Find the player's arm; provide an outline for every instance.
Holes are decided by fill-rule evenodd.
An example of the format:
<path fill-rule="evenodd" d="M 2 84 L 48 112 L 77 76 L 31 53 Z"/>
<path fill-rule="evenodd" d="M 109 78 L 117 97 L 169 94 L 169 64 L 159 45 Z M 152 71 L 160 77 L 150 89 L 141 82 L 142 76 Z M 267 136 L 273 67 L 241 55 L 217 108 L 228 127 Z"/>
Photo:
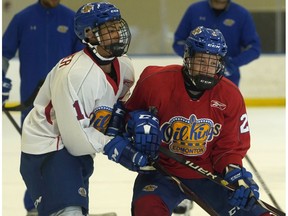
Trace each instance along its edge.
<path fill-rule="evenodd" d="M 182 58 L 184 55 L 184 46 L 186 39 L 189 35 L 191 30 L 191 26 L 190 24 L 191 20 L 194 15 L 191 15 L 191 12 L 189 7 L 183 16 L 174 34 L 174 41 L 172 46 L 176 54 Z"/>
<path fill-rule="evenodd" d="M 18 47 L 19 41 L 21 41 L 21 36 L 22 34 L 18 26 L 21 26 L 21 20 L 18 15 L 15 15 L 12 19 L 3 35 L 2 40 L 2 57 L 6 58 L 8 60 L 12 59 L 16 54 Z"/>
<path fill-rule="evenodd" d="M 230 106 L 225 114 L 225 119 L 221 134 L 215 152 L 219 155 L 214 155 L 214 167 L 218 172 L 223 174 L 224 179 L 228 181 L 228 182 L 237 186 L 235 191 L 230 193 L 229 202 L 232 206 L 236 206 L 246 210 L 250 210 L 259 198 L 259 187 L 254 181 L 251 173 L 243 167 L 242 160 L 250 146 L 250 133 L 247 114 L 243 98 L 238 91 L 231 91 L 235 93 L 230 101 Z"/>
<path fill-rule="evenodd" d="M 245 13 L 245 21 L 243 25 L 242 27 L 241 25 L 241 36 L 240 34 L 241 42 L 241 46 L 243 51 L 237 56 L 234 56 L 227 61 L 227 65 L 230 65 L 238 67 L 237 68 L 247 64 L 256 59 L 260 57 L 261 51 L 261 45 L 259 35 L 257 34 L 255 25 L 253 19 L 251 15 L 247 10 Z"/>
<path fill-rule="evenodd" d="M 118 100 L 114 105 L 110 119 L 105 134 L 106 135 L 111 137 L 111 139 L 104 147 L 104 151 L 103 153 L 107 155 L 109 159 L 119 163 L 130 170 L 135 171 L 139 171 L 141 167 L 146 166 L 148 162 L 147 156 L 143 152 L 138 149 L 131 137 L 126 134 L 125 129 L 125 114 L 126 112 L 121 101 Z M 90 125 L 97 129 L 98 122 L 97 115 L 93 114 L 90 120 Z"/>
<path fill-rule="evenodd" d="M 18 27 L 18 20 L 17 15 L 12 18 L 12 19 L 3 35 L 2 40 L 2 105 L 8 100 L 10 91 L 11 91 L 12 86 L 12 80 L 6 77 L 9 66 L 9 60 L 14 57 L 17 51 L 18 47 L 19 35 L 20 35 L 17 25 Z"/>
<path fill-rule="evenodd" d="M 150 112 L 153 105 L 154 104 L 150 104 L 152 100 L 153 96 L 153 91 L 151 87 L 154 84 L 150 82 L 153 79 L 149 79 L 153 76 L 153 67 L 146 67 L 141 74 L 139 78 L 131 96 L 125 104 L 125 108 L 128 115 L 127 124 L 126 128 L 129 136 L 133 138 L 135 148 L 144 153 L 151 159 L 156 159 L 158 156 L 158 151 L 160 144 L 161 140 L 160 127 L 159 121 L 155 113 Z"/>
<path fill-rule="evenodd" d="M 12 87 L 12 83 L 11 79 L 7 78 L 6 75 L 9 65 L 8 59 L 2 56 L 2 107 L 9 98 L 9 95 Z"/>
<path fill-rule="evenodd" d="M 160 138 L 159 122 L 157 118 L 153 113 L 149 112 L 149 107 L 146 103 L 146 101 L 149 101 L 151 96 L 150 87 L 149 83 L 146 82 L 150 79 L 146 79 L 151 75 L 150 67 L 146 67 L 141 74 L 133 93 L 129 99 L 124 105 L 126 107 L 121 107 L 122 103 L 116 103 L 116 108 L 114 105 L 114 110 L 107 130 L 107 134 L 111 135 L 115 134 L 118 135 L 118 128 L 123 128 L 123 121 L 126 126 L 126 130 L 127 134 L 123 135 L 132 138 L 135 148 L 146 155 L 149 159 L 156 159 L 158 155 L 158 149 L 160 144 L 161 136 Z M 124 113 L 126 113 L 128 117 L 124 118 Z"/>
<path fill-rule="evenodd" d="M 97 153 L 101 152 L 106 155 L 111 160 L 122 165 L 131 170 L 137 170 L 140 166 L 145 166 L 147 162 L 146 157 L 134 148 L 127 138 L 119 136 L 112 137 L 106 135 L 94 128 L 90 121 L 89 114 L 95 106 L 88 102 L 94 101 L 97 97 L 101 98 L 101 95 L 94 95 L 94 93 L 89 86 L 94 80 L 88 79 L 85 84 L 85 80 L 81 85 L 81 89 L 77 91 L 75 89 L 75 84 L 70 82 L 73 79 L 67 78 L 54 77 L 53 82 L 49 84 L 49 78 L 57 73 L 59 77 L 62 71 L 57 71 L 56 67 L 54 73 L 47 78 L 44 84 L 44 88 L 51 85 L 52 105 L 54 109 L 60 134 L 64 144 L 68 151 L 73 155 L 77 156 Z M 79 95 L 85 95 L 85 100 L 79 98 Z M 96 94 L 102 94 L 103 91 L 98 91 L 95 89 Z M 106 124 L 105 119 L 99 119 L 104 124 Z M 103 90 L 104 86 L 100 86 L 100 90 Z"/>
<path fill-rule="evenodd" d="M 158 157 L 158 150 L 160 145 L 161 137 L 160 130 L 159 121 L 156 116 L 152 112 L 143 110 L 138 110 L 128 113 L 127 117 L 124 116 L 126 112 L 121 101 L 118 101 L 114 106 L 112 114 L 106 131 L 106 135 L 113 136 L 121 136 L 126 137 L 132 142 L 135 149 L 139 151 L 145 155 L 149 160 L 156 160 Z"/>
<path fill-rule="evenodd" d="M 244 100 L 237 87 L 235 87 L 230 89 L 231 95 L 227 96 L 230 98 L 225 102 L 227 106 L 223 113 L 224 122 L 223 122 L 219 136 L 215 138 L 213 149 L 211 153 L 212 162 L 215 170 L 220 173 L 223 173 L 226 167 L 230 164 L 234 164 L 242 166 L 242 160 L 245 156 L 247 152 L 250 147 L 250 132 L 247 113 L 245 105 Z"/>

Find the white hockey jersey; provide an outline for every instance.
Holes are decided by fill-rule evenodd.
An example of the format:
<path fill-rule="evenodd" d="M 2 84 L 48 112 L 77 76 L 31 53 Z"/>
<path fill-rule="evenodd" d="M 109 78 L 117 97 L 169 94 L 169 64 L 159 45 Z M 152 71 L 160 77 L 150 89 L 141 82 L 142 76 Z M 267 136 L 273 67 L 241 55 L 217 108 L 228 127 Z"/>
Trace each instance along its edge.
<path fill-rule="evenodd" d="M 113 62 L 117 77 L 117 83 L 102 70 L 93 59 L 88 50 L 85 49 L 60 60 L 56 66 L 49 73 L 34 102 L 34 107 L 26 118 L 23 125 L 21 150 L 26 153 L 33 154 L 42 154 L 59 150 L 65 147 L 72 155 L 77 156 L 91 154 L 98 152 L 102 152 L 104 147 L 112 138 L 103 134 L 106 129 L 111 116 L 113 106 L 117 100 L 126 97 L 129 92 L 130 87 L 134 84 L 134 69 L 130 60 L 126 55 L 121 57 L 115 58 Z M 91 126 L 89 116 L 95 111 L 97 118 L 97 130 Z"/>

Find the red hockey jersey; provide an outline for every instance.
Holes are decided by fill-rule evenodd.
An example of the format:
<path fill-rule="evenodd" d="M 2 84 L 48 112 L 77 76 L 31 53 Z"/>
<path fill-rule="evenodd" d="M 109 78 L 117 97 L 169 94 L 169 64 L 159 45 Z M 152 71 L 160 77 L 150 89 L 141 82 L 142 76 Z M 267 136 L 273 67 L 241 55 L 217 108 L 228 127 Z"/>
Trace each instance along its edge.
<path fill-rule="evenodd" d="M 173 152 L 184 156 L 189 160 L 201 166 L 208 171 L 222 173 L 228 164 L 238 164 L 242 166 L 242 160 L 250 146 L 250 135 L 247 115 L 244 100 L 237 86 L 224 77 L 220 82 L 210 90 L 206 90 L 202 96 L 197 100 L 192 100 L 189 96 L 185 87 L 184 80 L 182 72 L 183 66 L 179 65 L 170 65 L 168 66 L 149 66 L 145 68 L 140 77 L 131 96 L 125 105 L 128 110 L 132 110 L 143 109 L 147 110 L 151 107 L 155 107 L 158 111 L 157 115 L 160 121 L 162 137 L 162 146 L 164 146 Z M 174 175 L 184 178 L 203 178 L 194 171 L 180 164 L 172 159 L 160 154 L 160 162 L 166 169 Z"/>

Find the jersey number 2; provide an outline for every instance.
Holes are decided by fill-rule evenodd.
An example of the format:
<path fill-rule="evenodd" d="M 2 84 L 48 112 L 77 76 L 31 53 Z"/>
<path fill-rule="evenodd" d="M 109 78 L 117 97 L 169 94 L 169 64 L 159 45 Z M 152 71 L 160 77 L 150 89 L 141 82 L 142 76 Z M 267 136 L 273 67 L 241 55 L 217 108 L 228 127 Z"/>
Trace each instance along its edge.
<path fill-rule="evenodd" d="M 245 133 L 249 131 L 248 121 L 248 117 L 246 113 L 244 114 L 240 117 L 240 119 L 242 123 L 240 126 L 240 133 Z"/>

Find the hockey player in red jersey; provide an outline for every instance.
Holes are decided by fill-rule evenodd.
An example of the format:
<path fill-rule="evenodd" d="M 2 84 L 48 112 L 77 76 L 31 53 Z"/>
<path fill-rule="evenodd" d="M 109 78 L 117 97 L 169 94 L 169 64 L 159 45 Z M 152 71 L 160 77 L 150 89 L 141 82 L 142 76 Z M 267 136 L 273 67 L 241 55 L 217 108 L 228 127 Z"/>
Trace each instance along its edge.
<path fill-rule="evenodd" d="M 161 125 L 162 147 L 168 148 L 172 152 L 180 155 L 201 166 L 206 170 L 220 175 L 229 182 L 238 186 L 234 192 L 230 192 L 225 188 L 218 185 L 163 154 L 159 154 L 158 162 L 173 175 L 177 177 L 195 193 L 200 199 L 204 201 L 220 215 L 268 215 L 267 210 L 255 203 L 259 196 L 258 185 L 253 181 L 252 174 L 243 167 L 242 160 L 245 156 L 250 146 L 250 134 L 247 114 L 243 98 L 237 86 L 223 76 L 224 68 L 224 57 L 227 51 L 225 39 L 220 31 L 198 26 L 191 33 L 186 42 L 183 65 L 153 66 L 146 67 L 142 73 L 131 96 L 125 105 L 127 111 L 140 110 L 148 110 L 152 107 L 158 112 L 157 116 Z M 133 216 L 166 216 L 171 215 L 174 208 L 183 200 L 188 198 L 177 185 L 157 171 L 150 171 L 146 174 L 139 174 L 136 178 L 133 191 L 132 212 Z M 150 148 L 150 146 L 141 145 L 137 148 Z"/>

